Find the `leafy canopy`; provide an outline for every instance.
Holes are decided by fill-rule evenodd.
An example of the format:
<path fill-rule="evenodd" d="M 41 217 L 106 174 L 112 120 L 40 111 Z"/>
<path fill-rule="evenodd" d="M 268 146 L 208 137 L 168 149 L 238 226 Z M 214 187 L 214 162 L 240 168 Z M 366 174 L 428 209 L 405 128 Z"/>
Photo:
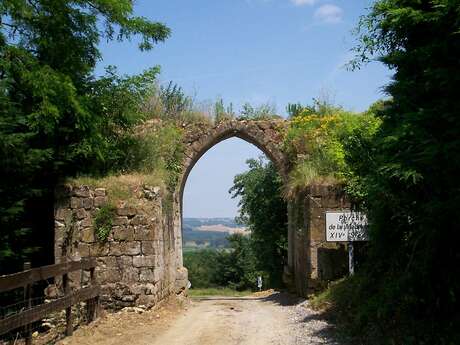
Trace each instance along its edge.
<path fill-rule="evenodd" d="M 246 224 L 251 232 L 250 245 L 255 257 L 257 270 L 265 272 L 264 277 L 269 286 L 276 287 L 282 285 L 282 272 L 287 256 L 287 205 L 281 194 L 282 190 L 282 181 L 272 162 L 265 162 L 262 158 L 258 160 L 253 159 L 247 160 L 248 171 L 235 176 L 233 185 L 230 191 L 233 198 L 239 197 L 240 214 L 238 219 L 242 224 Z"/>
<path fill-rule="evenodd" d="M 374 58 L 379 60 L 395 71 L 393 79 L 385 89 L 392 99 L 377 111 L 382 123 L 373 137 L 358 136 L 347 144 L 347 161 L 358 178 L 357 185 L 362 192 L 362 204 L 367 210 L 371 224 L 371 237 L 368 264 L 357 279 L 356 299 L 349 299 L 347 313 L 352 308 L 359 317 L 355 319 L 355 333 L 372 323 L 387 336 L 405 343 L 427 343 L 450 344 L 458 340 L 460 279 L 454 273 L 460 260 L 457 242 L 449 240 L 459 226 L 455 216 L 460 200 L 460 130 L 458 92 L 460 86 L 460 0 L 433 0 L 429 1 L 409 0 L 381 0 L 375 2 L 367 16 L 363 17 L 358 28 L 360 44 L 356 49 L 357 57 L 352 63 L 353 68 Z"/>
<path fill-rule="evenodd" d="M 127 129 L 137 118 L 136 104 L 145 96 L 146 89 L 159 70 L 153 69 L 137 77 L 118 77 L 113 69 L 109 69 L 106 76 L 99 78 L 94 77 L 94 68 L 101 55 L 97 47 L 102 39 L 118 41 L 136 39 L 141 50 L 148 50 L 169 36 L 170 30 L 164 25 L 133 15 L 133 1 L 127 0 L 58 1 L 50 0 L 5 0 L 0 2 L 0 151 L 2 162 L 0 169 L 0 261 L 23 257 L 32 246 L 21 241 L 34 227 L 30 240 L 48 238 L 39 235 L 38 230 L 52 229 L 53 190 L 58 180 L 65 176 L 84 170 L 102 171 L 108 168 L 115 157 L 124 151 L 119 148 L 129 139 L 121 134 L 120 129 Z M 48 205 L 39 211 L 38 205 Z"/>

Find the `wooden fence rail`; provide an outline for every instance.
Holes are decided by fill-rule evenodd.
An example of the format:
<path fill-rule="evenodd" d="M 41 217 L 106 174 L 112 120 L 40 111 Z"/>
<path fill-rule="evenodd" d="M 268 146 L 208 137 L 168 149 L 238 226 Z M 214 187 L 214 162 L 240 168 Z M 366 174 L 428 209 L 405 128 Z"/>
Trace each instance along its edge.
<path fill-rule="evenodd" d="M 72 335 L 73 331 L 72 316 L 71 306 L 80 302 L 87 301 L 87 318 L 90 323 L 96 316 L 99 300 L 100 288 L 96 281 L 95 270 L 97 264 L 95 258 L 85 258 L 80 261 L 72 261 L 31 269 L 30 266 L 24 265 L 25 270 L 21 272 L 9 275 L 0 276 L 0 293 L 19 288 L 24 288 L 24 293 L 25 303 L 27 309 L 16 314 L 10 315 L 0 320 L 0 335 L 4 334 L 21 327 L 25 327 L 26 339 L 26 344 L 31 344 L 32 337 L 31 336 L 30 324 L 44 318 L 51 313 L 66 309 L 66 335 Z M 49 302 L 32 307 L 31 290 L 34 283 L 39 281 L 62 277 L 64 295 Z M 72 291 L 70 284 L 69 273 L 78 270 L 89 270 L 90 274 L 90 286 L 84 287 L 76 291 Z"/>

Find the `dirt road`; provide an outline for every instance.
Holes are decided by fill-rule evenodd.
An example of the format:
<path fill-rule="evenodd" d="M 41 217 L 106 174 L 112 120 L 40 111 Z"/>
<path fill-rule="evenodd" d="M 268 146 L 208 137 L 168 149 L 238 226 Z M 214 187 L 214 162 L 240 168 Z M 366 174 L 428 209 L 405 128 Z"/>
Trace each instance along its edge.
<path fill-rule="evenodd" d="M 307 308 L 304 303 L 287 295 L 276 293 L 266 297 L 213 297 L 194 300 L 181 312 L 173 312 L 158 314 L 145 313 L 141 315 L 127 315 L 119 317 L 116 322 L 101 322 L 95 326 L 83 327 L 76 332 L 74 336 L 63 340 L 60 344 L 74 345 L 78 344 L 107 345 L 232 345 L 265 345 L 269 344 L 284 345 L 319 344 L 340 344 L 333 339 L 331 327 L 316 313 Z"/>

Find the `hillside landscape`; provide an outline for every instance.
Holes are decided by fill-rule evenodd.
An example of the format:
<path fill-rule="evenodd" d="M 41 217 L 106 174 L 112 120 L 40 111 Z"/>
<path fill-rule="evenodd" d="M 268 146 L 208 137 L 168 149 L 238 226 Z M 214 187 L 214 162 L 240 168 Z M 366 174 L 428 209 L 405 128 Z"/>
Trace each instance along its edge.
<path fill-rule="evenodd" d="M 237 224 L 233 218 L 183 218 L 182 228 L 183 232 L 183 243 L 185 251 L 208 248 L 220 249 L 227 248 L 229 244 L 227 238 L 228 236 L 234 234 L 242 234 L 244 235 L 249 233 L 244 226 Z"/>

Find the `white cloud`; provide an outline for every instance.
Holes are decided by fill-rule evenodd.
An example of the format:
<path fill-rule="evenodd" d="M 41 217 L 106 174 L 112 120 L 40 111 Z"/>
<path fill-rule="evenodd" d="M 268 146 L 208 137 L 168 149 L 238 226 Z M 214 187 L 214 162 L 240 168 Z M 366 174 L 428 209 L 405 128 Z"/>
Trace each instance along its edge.
<path fill-rule="evenodd" d="M 321 21 L 328 23 L 338 23 L 342 21 L 343 14 L 343 10 L 339 7 L 335 5 L 330 4 L 326 4 L 321 6 L 316 10 L 314 14 L 315 18 Z M 300 1 L 302 0 L 297 0 Z"/>
<path fill-rule="evenodd" d="M 313 5 L 315 4 L 317 0 L 291 0 L 292 3 L 296 6 Z"/>

